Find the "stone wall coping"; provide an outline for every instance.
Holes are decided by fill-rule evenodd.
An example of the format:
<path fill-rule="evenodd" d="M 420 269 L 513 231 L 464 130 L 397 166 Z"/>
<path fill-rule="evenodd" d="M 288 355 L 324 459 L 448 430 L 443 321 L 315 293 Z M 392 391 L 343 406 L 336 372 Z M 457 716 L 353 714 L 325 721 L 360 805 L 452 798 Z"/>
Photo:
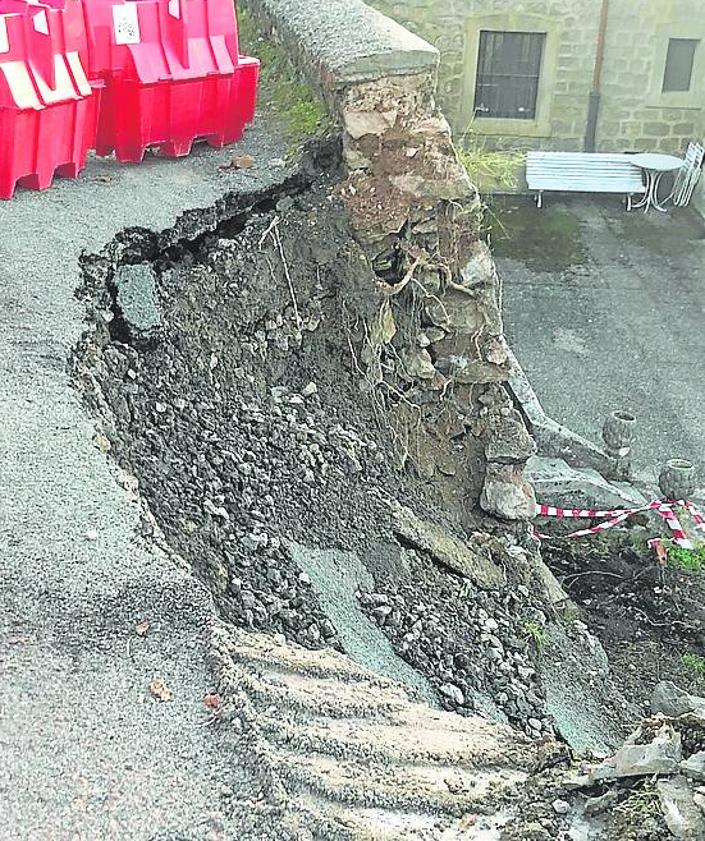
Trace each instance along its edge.
<path fill-rule="evenodd" d="M 326 87 L 343 87 L 349 84 L 372 81 L 387 77 L 436 71 L 439 61 L 439 51 L 434 47 L 399 24 L 359 0 L 246 0 L 247 7 L 270 24 L 284 45 L 303 56 L 316 67 L 320 75 L 319 81 Z"/>

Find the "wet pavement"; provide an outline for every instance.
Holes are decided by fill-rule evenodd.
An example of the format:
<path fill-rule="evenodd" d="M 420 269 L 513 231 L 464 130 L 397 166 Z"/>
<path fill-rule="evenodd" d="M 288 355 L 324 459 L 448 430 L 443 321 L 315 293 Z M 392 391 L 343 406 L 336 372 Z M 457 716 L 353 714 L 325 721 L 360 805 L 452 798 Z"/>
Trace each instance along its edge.
<path fill-rule="evenodd" d="M 705 224 L 690 210 L 659 213 L 625 212 L 616 196 L 592 199 L 551 197 L 542 211 L 536 209 L 530 199 L 515 199 L 489 209 L 493 244 L 502 281 L 506 334 L 547 413 L 593 441 L 600 441 L 602 422 L 610 411 L 623 408 L 637 415 L 639 440 L 634 453 L 636 469 L 653 475 L 667 457 L 691 458 L 699 468 L 701 483 L 705 478 L 705 380 L 701 369 L 705 358 Z"/>

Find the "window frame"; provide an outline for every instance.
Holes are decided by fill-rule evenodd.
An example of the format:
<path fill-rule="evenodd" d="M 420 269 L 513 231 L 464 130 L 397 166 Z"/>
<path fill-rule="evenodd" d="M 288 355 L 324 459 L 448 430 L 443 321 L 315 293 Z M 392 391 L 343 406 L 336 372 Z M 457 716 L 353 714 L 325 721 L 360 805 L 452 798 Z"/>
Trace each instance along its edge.
<path fill-rule="evenodd" d="M 650 108 L 702 110 L 705 100 L 705 24 L 694 21 L 688 27 L 682 23 L 671 22 L 659 25 L 655 34 L 649 90 L 647 97 L 646 106 Z M 693 40 L 701 41 L 695 51 L 691 77 L 691 85 L 689 91 L 663 91 L 663 87 L 669 43 L 672 39 Z"/>
<path fill-rule="evenodd" d="M 689 93 L 694 83 L 694 73 L 696 57 L 700 46 L 702 42 L 701 39 L 693 38 L 684 39 L 671 37 L 668 40 L 664 65 L 662 88 L 662 93 Z M 677 43 L 692 45 L 692 55 L 690 55 L 690 63 L 687 88 L 666 88 L 667 75 L 669 68 L 669 59 L 671 55 L 672 46 Z"/>
<path fill-rule="evenodd" d="M 562 29 L 560 20 L 549 16 L 508 12 L 485 15 L 467 16 L 465 24 L 465 50 L 460 120 L 462 125 L 472 125 L 474 131 L 482 135 L 524 137 L 551 137 L 551 115 L 558 65 L 558 55 Z M 535 119 L 488 117 L 474 120 L 474 107 L 481 31 L 494 31 L 545 34 L 537 94 Z"/>
<path fill-rule="evenodd" d="M 473 110 L 476 119 L 517 119 L 535 121 L 538 110 L 539 88 L 540 88 L 546 37 L 546 33 L 537 31 L 493 30 L 483 28 L 479 30 L 478 59 Z M 530 116 L 510 116 L 495 114 L 490 114 L 486 116 L 484 112 L 480 111 L 477 104 L 481 78 L 503 76 L 508 79 L 524 80 L 527 94 L 533 94 L 531 105 Z M 483 62 L 483 43 L 486 48 L 492 44 L 492 36 L 520 36 L 534 42 L 530 46 L 530 50 L 538 60 L 534 73 L 528 74 L 523 74 L 519 72 L 511 73 L 498 74 L 496 66 L 489 72 L 481 73 L 481 66 Z M 502 101 L 502 92 L 500 91 L 496 98 L 498 102 Z"/>

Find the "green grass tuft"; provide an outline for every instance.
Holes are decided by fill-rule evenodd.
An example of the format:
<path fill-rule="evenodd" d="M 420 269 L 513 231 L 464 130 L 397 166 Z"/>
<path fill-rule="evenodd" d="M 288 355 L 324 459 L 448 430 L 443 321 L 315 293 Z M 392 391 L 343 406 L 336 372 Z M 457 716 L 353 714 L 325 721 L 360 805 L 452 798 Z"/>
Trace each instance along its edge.
<path fill-rule="evenodd" d="M 243 53 L 255 56 L 260 59 L 259 104 L 277 116 L 288 139 L 296 146 L 311 137 L 324 133 L 330 126 L 330 119 L 325 104 L 302 78 L 283 52 L 270 38 L 261 35 L 249 10 L 238 6 L 238 20 L 240 48 Z"/>
<path fill-rule="evenodd" d="M 689 653 L 682 655 L 681 660 L 684 666 L 692 672 L 696 681 L 701 682 L 705 682 L 705 658 L 692 653 Z"/>
<path fill-rule="evenodd" d="M 675 546 L 668 549 L 668 563 L 681 569 L 698 573 L 702 572 L 705 568 L 705 546 L 701 546 L 694 550 L 686 549 Z"/>
<path fill-rule="evenodd" d="M 545 649 L 546 643 L 545 631 L 539 623 L 535 621 L 527 621 L 524 625 L 524 630 L 527 637 L 534 645 L 539 656 L 542 654 Z"/>
<path fill-rule="evenodd" d="M 469 129 L 461 137 L 460 145 L 456 150 L 459 161 L 466 171 L 471 181 L 476 187 L 483 189 L 485 185 L 490 185 L 495 189 L 506 189 L 513 190 L 517 188 L 518 184 L 517 174 L 525 160 L 525 153 L 515 150 L 503 151 L 486 148 L 484 140 Z"/>

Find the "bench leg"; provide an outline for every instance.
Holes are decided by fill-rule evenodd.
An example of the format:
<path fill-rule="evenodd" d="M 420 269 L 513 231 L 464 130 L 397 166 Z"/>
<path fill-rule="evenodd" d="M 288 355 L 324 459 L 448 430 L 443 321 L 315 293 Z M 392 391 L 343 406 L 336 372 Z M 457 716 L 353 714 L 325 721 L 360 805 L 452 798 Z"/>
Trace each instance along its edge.
<path fill-rule="evenodd" d="M 631 211 L 632 207 L 632 196 L 633 195 L 629 194 L 626 197 L 626 206 L 627 212 Z"/>
<path fill-rule="evenodd" d="M 535 197 L 537 208 L 542 208 L 543 204 L 543 194 L 542 192 L 538 192 Z"/>

